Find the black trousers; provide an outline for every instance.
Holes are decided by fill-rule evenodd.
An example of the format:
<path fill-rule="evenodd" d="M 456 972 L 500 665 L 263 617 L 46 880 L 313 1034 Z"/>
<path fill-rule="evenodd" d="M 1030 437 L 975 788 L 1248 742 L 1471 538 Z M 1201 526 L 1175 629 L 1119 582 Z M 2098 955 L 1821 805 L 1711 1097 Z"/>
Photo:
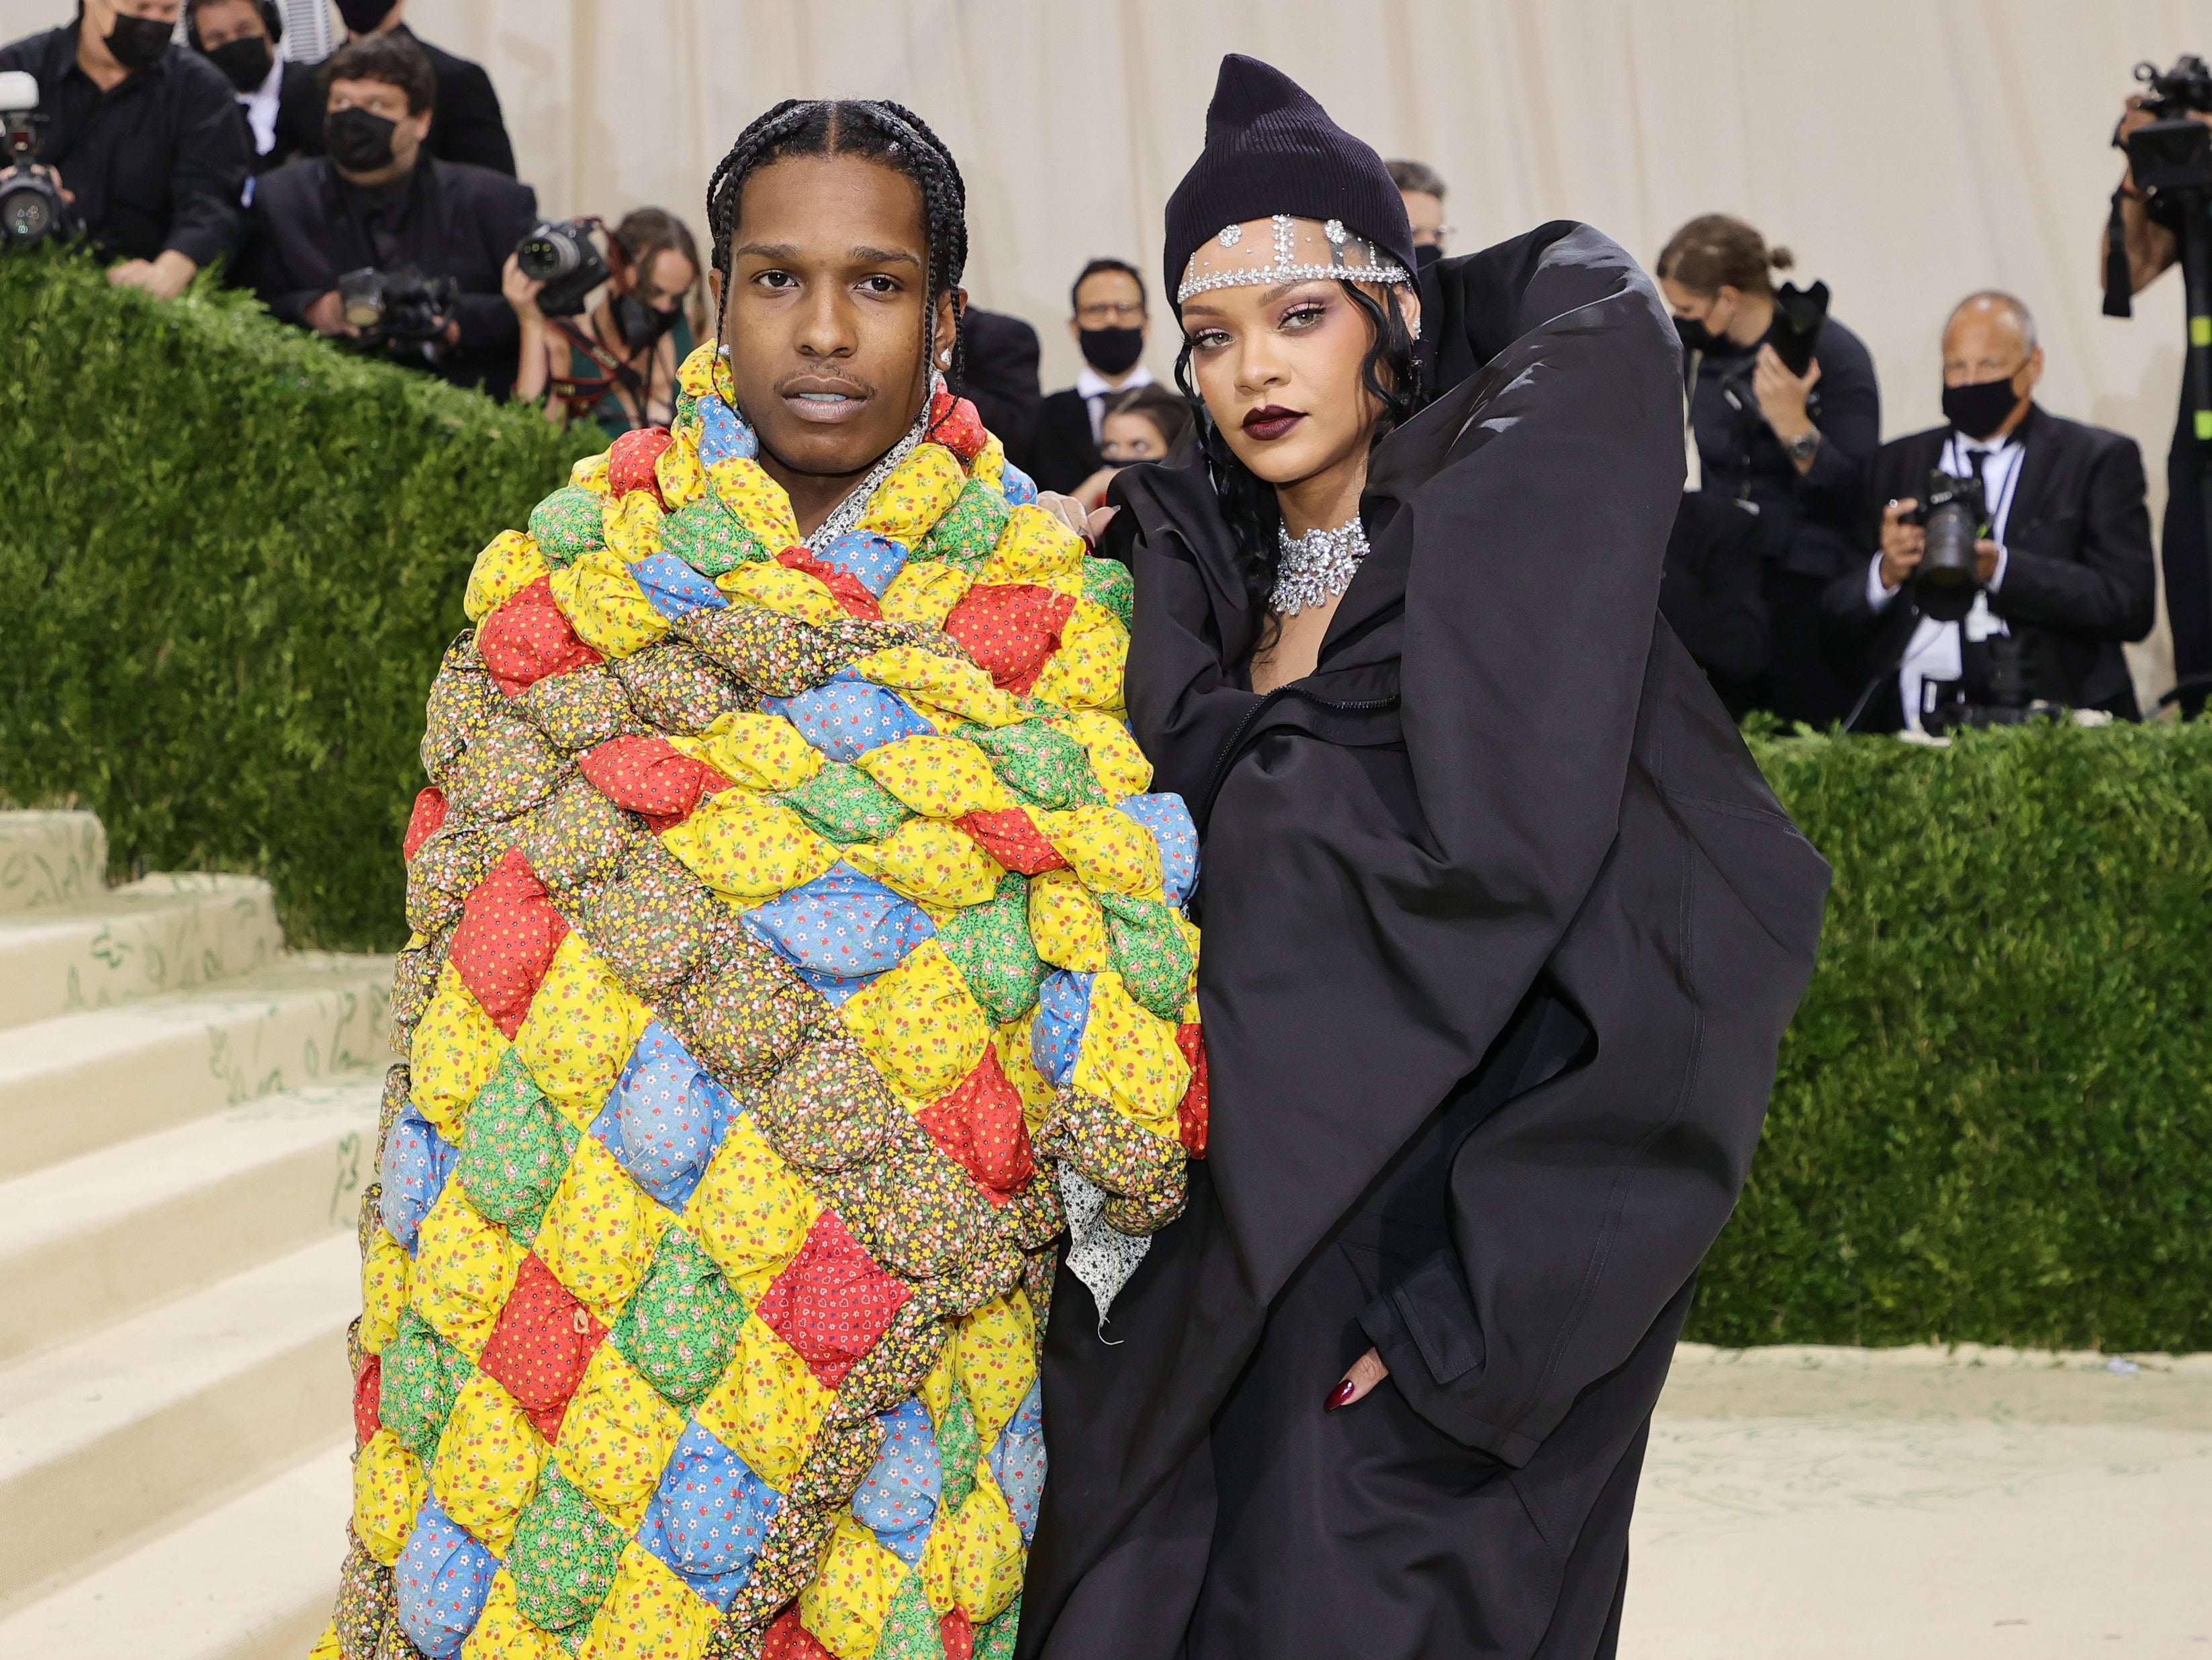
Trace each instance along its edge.
<path fill-rule="evenodd" d="M 1861 688 L 1838 675 L 1823 650 L 1821 600 L 1828 578 L 1784 572 L 1770 564 L 1765 570 L 1763 590 L 1769 614 L 1771 654 L 1762 705 L 1785 721 L 1803 721 L 1822 729 L 1847 715 Z"/>
<path fill-rule="evenodd" d="M 2212 675 L 2212 550 L 2208 550 L 2203 511 L 2205 447 L 2191 432 L 2191 410 L 2185 398 L 2167 461 L 2168 496 L 2162 524 L 2161 550 L 2166 599 L 2177 678 L 2185 684 L 2193 676 Z M 2212 686 L 2201 685 L 2183 694 L 2183 713 L 2192 715 L 2203 708 Z"/>

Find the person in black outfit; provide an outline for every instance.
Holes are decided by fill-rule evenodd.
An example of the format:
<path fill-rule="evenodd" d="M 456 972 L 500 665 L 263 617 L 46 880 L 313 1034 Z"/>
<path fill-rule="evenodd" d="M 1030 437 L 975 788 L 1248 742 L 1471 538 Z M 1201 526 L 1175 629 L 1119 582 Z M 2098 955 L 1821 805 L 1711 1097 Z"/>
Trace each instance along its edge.
<path fill-rule="evenodd" d="M 1030 471 L 1031 451 L 1042 397 L 1039 376 L 1040 345 L 1035 329 L 1022 319 L 969 306 L 964 307 L 958 325 L 963 354 L 962 392 L 974 403 L 988 430 L 1001 439 L 1009 459 L 1025 472 Z"/>
<path fill-rule="evenodd" d="M 1141 360 L 1149 332 L 1148 296 L 1136 267 L 1120 259 L 1097 258 L 1085 265 L 1072 289 L 1070 330 L 1086 363 L 1075 385 L 1046 396 L 1040 408 L 1033 452 L 1035 480 L 1041 489 L 1073 496 L 1101 470 L 1100 435 L 1104 401 L 1110 392 L 1152 384 L 1153 376 Z"/>
<path fill-rule="evenodd" d="M 337 290 L 340 276 L 357 270 L 411 267 L 424 276 L 453 277 L 461 292 L 440 338 L 428 344 L 393 341 L 389 348 L 398 361 L 428 364 L 444 379 L 504 396 L 514 376 L 520 325 L 501 289 L 504 263 L 538 220 L 534 192 L 527 186 L 486 168 L 439 160 L 424 143 L 434 128 L 434 80 L 420 47 L 404 35 L 382 34 L 355 40 L 333 53 L 319 69 L 327 102 L 330 155 L 297 160 L 258 179 L 245 275 L 276 317 L 331 337 L 360 337 L 343 317 Z"/>
<path fill-rule="evenodd" d="M 1873 468 L 1873 499 L 1885 504 L 1865 539 L 1880 546 L 1833 581 L 1826 598 L 1832 633 L 1856 660 L 1863 683 L 1880 677 L 1855 731 L 1921 730 L 1929 681 L 1938 700 L 1989 704 L 1992 654 L 2008 654 L 2019 666 L 2020 697 L 2136 719 L 2139 711 L 2122 643 L 2143 638 L 2154 621 L 2155 577 L 2141 456 L 2132 438 L 2051 414 L 2032 400 L 2044 366 L 2032 315 L 2016 297 L 1992 291 L 1972 295 L 1954 312 L 1942 337 L 1945 425 L 1893 441 L 1880 451 Z M 1960 623 L 1923 617 L 1907 582 L 1924 553 L 1924 531 L 1906 521 L 1937 467 L 1956 477 L 1981 476 L 1992 534 L 1977 545 L 1984 596 Z"/>
<path fill-rule="evenodd" d="M 1859 559 L 1867 469 L 1880 442 L 1879 393 L 1871 356 L 1857 337 L 1832 316 L 1822 327 L 1806 375 L 1792 375 L 1768 344 L 1776 307 L 1769 272 L 1793 264 L 1787 249 L 1769 250 L 1758 231 L 1737 220 L 1714 214 L 1691 222 L 1670 238 L 1656 270 L 1694 368 L 1690 387 L 1691 417 L 1706 492 L 1735 497 L 1758 514 L 1765 566 L 1764 590 L 1770 617 L 1772 656 L 1759 702 L 1783 719 L 1826 726 L 1847 714 L 1855 691 L 1820 652 L 1822 595 L 1828 583 Z"/>
<path fill-rule="evenodd" d="M 1684 492 L 1668 539 L 1660 591 L 1659 609 L 1693 660 L 1705 672 L 1735 717 L 1757 706 L 1759 684 L 1770 665 L 1771 642 L 1768 617 L 1762 591 L 1763 563 L 1759 520 L 1729 498 L 1699 489 Z"/>
<path fill-rule="evenodd" d="M 1169 201 L 1165 258 L 1206 424 L 1200 457 L 1124 471 L 1091 525 L 1131 562 L 1137 597 L 1125 687 L 1133 733 L 1200 830 L 1204 939 L 1197 975 L 1212 1103 L 1185 1208 L 1134 1250 L 1070 1250 L 1052 1292 L 1041 1368 L 1048 1471 L 1023 1597 L 1017 1660 L 1597 1660 L 1617 1649 L 1635 1491 L 1650 1421 L 1704 1257 L 1737 1199 L 1765 1113 L 1779 1038 L 1812 972 L 1827 876 L 1654 605 L 1683 476 L 1679 349 L 1659 295 L 1630 255 L 1589 227 L 1563 222 L 1419 273 L 1401 200 L 1379 159 L 1275 70 L 1231 57 L 1208 113 L 1206 150 Z"/>
<path fill-rule="evenodd" d="M 430 141 L 431 154 L 442 161 L 468 163 L 515 177 L 518 167 L 497 94 L 486 70 L 480 64 L 450 53 L 413 35 L 404 21 L 405 0 L 336 0 L 351 42 L 386 34 L 404 39 L 422 51 L 436 79 L 435 101 L 440 118 Z M 300 154 L 313 156 L 325 154 L 319 107 L 304 110 L 285 136 Z"/>
<path fill-rule="evenodd" d="M 119 260 L 108 272 L 110 282 L 170 298 L 182 292 L 199 269 L 235 251 L 242 229 L 241 195 L 251 155 L 244 127 L 224 76 L 198 54 L 170 50 L 179 0 L 84 0 L 76 21 L 0 47 L 0 70 L 28 71 L 40 83 L 41 116 L 35 159 L 57 173 L 96 249 Z"/>
<path fill-rule="evenodd" d="M 273 0 L 186 0 L 185 18 L 188 41 L 221 70 L 231 84 L 254 149 L 252 172 L 257 175 L 288 162 L 297 151 L 293 136 L 307 119 L 320 124 L 321 100 L 313 65 L 283 60 L 276 51 L 285 33 L 283 12 Z"/>

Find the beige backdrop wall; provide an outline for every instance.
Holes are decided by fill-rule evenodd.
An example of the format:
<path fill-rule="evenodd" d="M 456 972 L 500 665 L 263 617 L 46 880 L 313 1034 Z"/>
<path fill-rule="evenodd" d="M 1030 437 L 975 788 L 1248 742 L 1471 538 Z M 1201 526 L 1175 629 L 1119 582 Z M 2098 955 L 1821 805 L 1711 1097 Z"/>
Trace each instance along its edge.
<path fill-rule="evenodd" d="M 1707 210 L 1739 213 L 1798 252 L 1802 276 L 1831 283 L 1836 314 L 1868 339 L 1883 378 L 1885 431 L 1908 432 L 1937 418 L 1936 333 L 1949 302 L 1981 285 L 2012 289 L 2037 311 L 2051 362 L 2043 396 L 2053 410 L 2126 429 L 2142 441 L 2157 499 L 2179 384 L 2182 335 L 2177 278 L 2166 277 L 2128 324 L 2100 317 L 2094 242 L 2118 162 L 2106 143 L 2136 60 L 2212 49 L 2212 0 L 407 0 L 418 33 L 488 64 L 506 103 L 522 167 L 548 211 L 617 213 L 643 202 L 670 206 L 699 224 L 705 179 L 744 121 L 785 95 L 888 95 L 916 107 L 952 145 L 969 182 L 975 299 L 1032 319 L 1044 341 L 1046 386 L 1066 385 L 1077 362 L 1065 329 L 1068 278 L 1093 253 L 1133 258 L 1156 280 L 1162 203 L 1196 149 L 1218 54 L 1241 49 L 1278 63 L 1382 151 L 1428 159 L 1448 178 L 1461 251 L 1564 215 L 1591 220 L 1648 260 L 1677 223 Z M 69 13 L 69 0 L 0 0 L 0 35 L 21 33 Z M 2163 630 L 2138 663 L 2146 687 L 2164 679 Z M 1163 374 L 1173 360 L 1164 330 L 1151 357 Z"/>

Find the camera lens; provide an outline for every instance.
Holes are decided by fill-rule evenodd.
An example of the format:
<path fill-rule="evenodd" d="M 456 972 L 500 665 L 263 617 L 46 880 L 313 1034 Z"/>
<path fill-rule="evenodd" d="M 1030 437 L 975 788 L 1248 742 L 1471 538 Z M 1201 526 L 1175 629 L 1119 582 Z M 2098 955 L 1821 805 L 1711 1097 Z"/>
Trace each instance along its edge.
<path fill-rule="evenodd" d="M 534 280 L 549 281 L 573 273 L 582 262 L 582 252 L 576 240 L 558 228 L 551 228 L 525 238 L 517 250 L 518 264 L 523 274 Z"/>
<path fill-rule="evenodd" d="M 9 243 L 31 244 L 41 240 L 52 232 L 53 222 L 50 205 L 40 192 L 26 189 L 14 192 L 0 203 L 0 233 Z"/>

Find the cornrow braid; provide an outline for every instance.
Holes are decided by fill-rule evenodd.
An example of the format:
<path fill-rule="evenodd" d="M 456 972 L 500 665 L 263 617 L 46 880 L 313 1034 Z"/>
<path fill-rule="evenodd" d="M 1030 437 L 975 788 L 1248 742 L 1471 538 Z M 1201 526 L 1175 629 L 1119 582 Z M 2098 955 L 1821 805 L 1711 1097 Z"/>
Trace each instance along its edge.
<path fill-rule="evenodd" d="M 744 185 L 754 172 L 772 161 L 791 156 L 854 156 L 888 167 L 915 180 L 923 197 L 927 271 L 922 325 L 925 362 L 934 368 L 934 329 L 938 299 L 959 289 L 968 252 L 964 180 L 949 150 L 918 113 L 890 100 L 785 100 L 744 128 L 710 179 L 707 204 L 714 268 L 722 277 L 720 325 L 726 313 L 732 277 L 732 249 Z M 956 328 L 952 358 L 944 377 L 955 398 L 960 394 L 964 362 L 964 336 Z"/>

